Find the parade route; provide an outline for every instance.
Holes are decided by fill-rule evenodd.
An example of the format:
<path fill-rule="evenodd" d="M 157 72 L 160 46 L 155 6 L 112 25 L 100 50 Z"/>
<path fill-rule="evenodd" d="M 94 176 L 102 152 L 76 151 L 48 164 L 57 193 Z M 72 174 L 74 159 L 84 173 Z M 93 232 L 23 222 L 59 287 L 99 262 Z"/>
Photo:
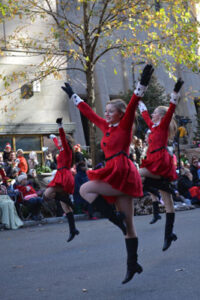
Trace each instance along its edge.
<path fill-rule="evenodd" d="M 150 215 L 134 217 L 139 239 L 138 261 L 143 267 L 144 271 L 140 275 L 136 274 L 132 281 L 124 285 L 120 283 L 124 279 L 126 268 L 126 255 L 124 239 L 122 233 L 114 226 L 105 219 L 93 221 L 83 220 L 77 221 L 77 227 L 81 233 L 71 242 L 67 244 L 68 228 L 67 223 L 61 223 L 40 225 L 9 231 L 0 231 L 0 300 L 41 300 L 45 299 L 52 300 L 77 300 L 81 299 L 112 300 L 180 300 L 185 299 L 200 300 L 200 294 L 199 284 L 200 272 L 200 208 L 191 210 L 176 212 L 175 231 L 179 239 L 165 252 L 162 251 L 165 217 L 162 213 L 162 219 L 155 224 L 149 226 Z"/>

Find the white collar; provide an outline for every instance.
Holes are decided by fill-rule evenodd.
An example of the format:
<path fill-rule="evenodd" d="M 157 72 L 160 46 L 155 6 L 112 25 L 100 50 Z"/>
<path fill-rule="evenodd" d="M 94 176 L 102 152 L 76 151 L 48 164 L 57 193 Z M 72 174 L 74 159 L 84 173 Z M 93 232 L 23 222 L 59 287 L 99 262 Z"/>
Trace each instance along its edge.
<path fill-rule="evenodd" d="M 154 123 L 152 127 L 152 128 L 156 127 L 161 123 L 159 122 L 155 123 Z"/>
<path fill-rule="evenodd" d="M 114 124 L 109 124 L 108 127 L 117 127 L 119 124 L 119 122 Z"/>

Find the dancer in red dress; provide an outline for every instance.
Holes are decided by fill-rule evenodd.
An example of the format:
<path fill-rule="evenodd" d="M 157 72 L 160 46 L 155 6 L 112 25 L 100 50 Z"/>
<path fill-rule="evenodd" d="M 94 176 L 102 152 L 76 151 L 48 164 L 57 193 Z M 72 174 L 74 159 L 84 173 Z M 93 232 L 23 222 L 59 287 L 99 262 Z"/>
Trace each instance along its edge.
<path fill-rule="evenodd" d="M 66 136 L 62 126 L 62 118 L 57 118 L 56 123 L 58 124 L 60 137 L 56 139 L 56 136 L 52 135 L 51 138 L 53 138 L 54 143 L 59 150 L 59 154 L 57 157 L 57 171 L 53 180 L 49 183 L 47 188 L 44 194 L 45 199 L 55 199 L 59 200 L 68 220 L 69 225 L 70 233 L 69 237 L 67 241 L 71 241 L 75 236 L 79 234 L 79 232 L 75 226 L 75 222 L 71 202 L 69 198 L 69 194 L 74 194 L 74 177 L 70 169 L 73 164 L 73 155 L 72 138 L 68 135 Z"/>
<path fill-rule="evenodd" d="M 107 103 L 105 113 L 105 119 L 100 117 L 82 100 L 73 91 L 69 84 L 65 84 L 63 89 L 74 102 L 83 115 L 84 115 L 102 131 L 103 135 L 101 142 L 101 147 L 105 155 L 106 164 L 104 168 L 88 171 L 87 175 L 90 181 L 82 185 L 80 189 L 80 193 L 83 198 L 90 203 L 96 206 L 99 211 L 112 222 L 121 228 L 126 237 L 125 239 L 127 251 L 127 271 L 125 279 L 122 283 L 126 283 L 132 279 L 135 273 L 142 273 L 142 268 L 137 262 L 137 256 L 138 240 L 133 220 L 133 205 L 132 198 L 143 196 L 141 179 L 137 170 L 132 161 L 128 158 L 130 145 L 132 136 L 132 128 L 135 117 L 135 112 L 139 101 L 146 89 L 153 72 L 152 65 L 148 65 L 144 68 L 141 79 L 127 107 L 121 99 L 112 100 Z M 105 200 L 102 196 L 110 197 L 115 197 L 117 210 L 119 210 L 117 215 L 112 208 Z M 123 221 L 123 216 L 126 225 L 125 227 Z"/>
<path fill-rule="evenodd" d="M 167 147 L 169 135 L 176 129 L 175 122 L 173 119 L 173 116 L 179 96 L 179 92 L 183 83 L 183 82 L 180 78 L 175 85 L 173 93 L 171 95 L 170 105 L 168 109 L 168 107 L 160 106 L 156 108 L 152 114 L 152 120 L 150 117 L 147 110 L 145 105 L 141 100 L 138 107 L 146 123 L 151 131 L 148 138 L 148 148 L 146 158 L 142 162 L 139 172 L 142 178 L 142 180 L 148 187 L 153 185 L 160 190 L 162 198 L 164 202 L 166 211 L 166 219 L 164 243 L 163 247 L 163 251 L 167 250 L 170 246 L 172 241 L 176 241 L 177 237 L 173 232 L 173 228 L 175 216 L 175 212 L 172 197 L 170 193 L 169 182 L 177 179 L 176 169 L 175 166 L 173 156 L 168 152 Z M 144 181 L 145 177 L 147 179 Z"/>

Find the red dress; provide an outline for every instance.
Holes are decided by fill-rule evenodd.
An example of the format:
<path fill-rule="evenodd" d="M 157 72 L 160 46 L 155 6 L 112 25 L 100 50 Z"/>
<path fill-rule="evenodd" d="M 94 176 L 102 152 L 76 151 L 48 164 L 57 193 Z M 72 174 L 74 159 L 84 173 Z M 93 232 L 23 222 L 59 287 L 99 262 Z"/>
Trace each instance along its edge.
<path fill-rule="evenodd" d="M 74 190 L 74 177 L 72 174 L 71 169 L 70 171 L 72 160 L 72 152 L 71 148 L 70 148 L 64 132 L 63 128 L 59 128 L 59 132 L 62 144 L 62 147 L 58 147 L 57 139 L 55 137 L 54 142 L 56 146 L 59 150 L 59 154 L 57 158 L 57 171 L 54 178 L 48 185 L 48 187 L 50 187 L 61 186 L 65 192 L 69 194 L 73 194 Z"/>
<path fill-rule="evenodd" d="M 147 125 L 151 131 L 148 138 L 148 148 L 146 158 L 142 161 L 141 168 L 145 168 L 149 170 L 152 174 L 159 175 L 172 181 L 176 180 L 177 176 L 176 169 L 173 156 L 170 155 L 167 149 L 169 125 L 176 107 L 176 105 L 171 102 L 169 108 L 165 116 L 161 120 L 160 124 L 158 126 L 154 126 L 154 124 L 151 119 L 147 111 L 142 111 L 142 115 Z M 154 152 L 156 150 L 162 148 L 161 150 Z"/>
<path fill-rule="evenodd" d="M 122 154 L 118 155 L 111 159 L 107 161 L 105 167 L 100 169 L 87 171 L 88 178 L 91 180 L 98 180 L 103 181 L 111 185 L 113 188 L 133 197 L 139 197 L 143 195 L 141 179 L 137 169 L 131 160 L 126 157 L 129 153 L 129 147 L 131 142 L 132 134 L 132 128 L 135 116 L 135 112 L 138 102 L 141 99 L 135 95 L 133 95 L 130 102 L 127 107 L 126 111 L 118 126 L 110 126 L 104 119 L 100 117 L 84 102 L 79 102 L 78 107 L 82 114 L 85 116 L 100 129 L 103 133 L 103 137 L 101 141 L 101 147 L 104 153 L 106 158 L 108 158 L 122 151 L 127 155 Z M 102 193 L 103 196 L 103 190 Z"/>

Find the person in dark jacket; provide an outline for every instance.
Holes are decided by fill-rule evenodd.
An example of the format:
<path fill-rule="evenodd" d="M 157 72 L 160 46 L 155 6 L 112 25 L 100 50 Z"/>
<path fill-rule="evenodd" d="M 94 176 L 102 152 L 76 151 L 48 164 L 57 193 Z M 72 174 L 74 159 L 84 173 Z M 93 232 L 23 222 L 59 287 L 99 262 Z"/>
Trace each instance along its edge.
<path fill-rule="evenodd" d="M 81 210 L 85 210 L 88 213 L 89 219 L 93 220 L 97 219 L 97 218 L 93 216 L 93 208 L 80 194 L 80 189 L 81 185 L 89 180 L 87 174 L 86 175 L 87 166 L 85 161 L 81 161 L 77 164 L 76 168 L 75 183 L 75 184 L 74 194 L 73 195 L 75 206 L 81 209 Z"/>
<path fill-rule="evenodd" d="M 195 156 L 193 156 L 191 162 L 190 172 L 192 173 L 193 177 L 193 179 L 192 180 L 194 185 L 199 186 L 200 184 L 200 180 L 198 174 L 198 164 L 199 162 L 197 157 Z"/>
<path fill-rule="evenodd" d="M 10 158 L 9 157 L 11 150 L 11 144 L 10 143 L 6 143 L 3 153 L 3 161 L 6 162 L 8 162 L 6 161 Z"/>
<path fill-rule="evenodd" d="M 193 177 L 192 174 L 189 169 L 185 168 L 184 167 L 181 171 L 181 175 L 178 180 L 178 185 L 177 183 L 179 194 L 181 195 L 185 198 L 191 200 L 192 205 L 193 204 L 195 204 L 199 203 L 199 202 L 198 198 L 194 197 L 192 197 L 190 193 L 190 189 L 194 186 L 192 178 Z"/>

